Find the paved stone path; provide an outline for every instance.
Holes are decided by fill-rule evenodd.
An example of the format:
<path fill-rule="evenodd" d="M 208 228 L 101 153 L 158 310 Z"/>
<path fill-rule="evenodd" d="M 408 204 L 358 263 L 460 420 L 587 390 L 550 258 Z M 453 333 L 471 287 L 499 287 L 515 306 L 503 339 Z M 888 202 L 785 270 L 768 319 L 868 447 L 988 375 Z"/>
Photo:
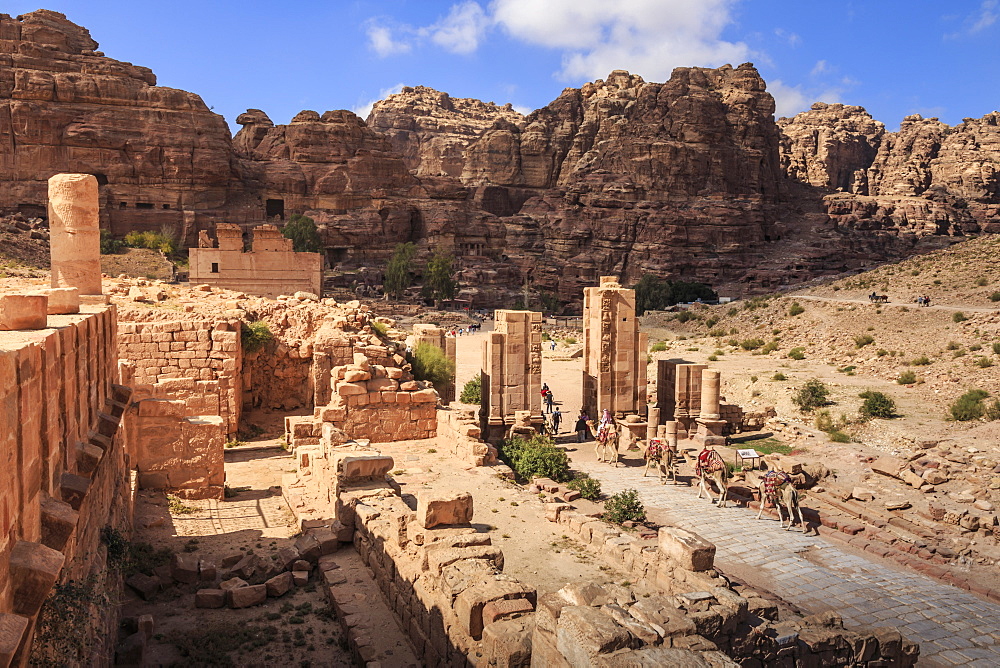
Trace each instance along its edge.
<path fill-rule="evenodd" d="M 756 511 L 737 507 L 718 508 L 703 498 L 697 499 L 696 487 L 661 485 L 653 477 L 642 478 L 642 468 L 610 466 L 577 458 L 572 465 L 599 479 L 606 494 L 629 488 L 637 489 L 649 514 L 657 519 L 666 515 L 675 525 L 696 532 L 717 545 L 716 566 L 757 587 L 770 590 L 809 613 L 835 610 L 848 624 L 897 627 L 908 639 L 921 643 L 921 665 L 1000 666 L 1000 605 L 985 601 L 969 593 L 919 574 L 893 567 L 843 550 L 823 537 L 781 530 L 776 521 L 755 520 Z"/>

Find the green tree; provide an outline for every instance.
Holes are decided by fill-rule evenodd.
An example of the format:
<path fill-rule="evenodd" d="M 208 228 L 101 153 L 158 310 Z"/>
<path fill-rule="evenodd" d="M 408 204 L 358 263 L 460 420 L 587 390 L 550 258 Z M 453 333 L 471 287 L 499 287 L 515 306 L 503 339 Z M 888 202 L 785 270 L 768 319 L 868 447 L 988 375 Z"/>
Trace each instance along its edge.
<path fill-rule="evenodd" d="M 480 372 L 466 383 L 460 395 L 460 402 L 469 404 L 481 404 L 482 378 L 482 373 Z"/>
<path fill-rule="evenodd" d="M 650 310 L 661 310 L 678 303 L 695 301 L 699 299 L 710 301 L 717 299 L 717 294 L 708 285 L 698 282 L 663 280 L 651 274 L 645 274 L 634 287 L 636 294 L 636 306 L 637 314 L 641 315 Z"/>
<path fill-rule="evenodd" d="M 416 251 L 416 245 L 412 242 L 397 244 L 386 268 L 384 283 L 384 288 L 387 295 L 395 299 L 400 299 L 407 288 L 412 285 L 411 263 Z"/>
<path fill-rule="evenodd" d="M 444 300 L 453 299 L 457 293 L 458 283 L 452 277 L 453 256 L 445 251 L 439 249 L 428 263 L 424 278 L 423 292 L 425 297 L 434 300 L 436 307 Z"/>
<path fill-rule="evenodd" d="M 429 381 L 439 388 L 449 383 L 454 379 L 455 371 L 455 362 L 447 357 L 442 349 L 430 343 L 421 343 L 416 346 L 411 355 L 412 372 L 416 379 Z"/>
<path fill-rule="evenodd" d="M 322 248 L 321 239 L 313 219 L 300 214 L 293 214 L 282 230 L 282 234 L 293 241 L 293 249 L 297 252 L 320 252 Z"/>

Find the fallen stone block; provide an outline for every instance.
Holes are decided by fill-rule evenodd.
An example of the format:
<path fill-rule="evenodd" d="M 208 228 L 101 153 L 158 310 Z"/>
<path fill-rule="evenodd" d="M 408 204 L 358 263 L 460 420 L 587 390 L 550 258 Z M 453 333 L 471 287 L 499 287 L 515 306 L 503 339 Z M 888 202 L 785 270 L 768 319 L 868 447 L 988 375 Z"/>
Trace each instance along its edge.
<path fill-rule="evenodd" d="M 310 572 L 313 567 L 311 563 L 307 561 L 303 560 L 296 560 L 291 566 L 290 571 L 301 571 Z"/>
<path fill-rule="evenodd" d="M 318 540 L 313 535 L 307 534 L 298 538 L 293 546 L 299 554 L 301 559 L 312 562 L 317 560 L 321 554 L 321 546 Z"/>
<path fill-rule="evenodd" d="M 454 609 L 461 625 L 468 634 L 475 639 L 480 639 L 483 631 L 483 608 L 487 603 L 498 600 L 522 598 L 527 599 L 533 609 L 536 598 L 536 591 L 524 583 L 511 579 L 495 579 L 476 584 L 466 589 L 455 598 Z"/>
<path fill-rule="evenodd" d="M 283 595 L 289 591 L 294 585 L 292 573 L 287 571 L 273 577 L 265 582 L 267 596 L 275 598 Z"/>
<path fill-rule="evenodd" d="M 139 631 L 128 636 L 116 647 L 115 666 L 132 666 L 139 667 L 144 665 L 144 658 L 146 647 L 146 637 Z"/>
<path fill-rule="evenodd" d="M 901 459 L 889 456 L 885 456 L 879 458 L 871 464 L 872 471 L 893 478 L 899 478 L 899 472 L 905 468 L 905 462 Z"/>
<path fill-rule="evenodd" d="M 276 558 L 276 565 L 282 570 L 287 570 L 291 565 L 293 563 L 301 558 L 298 550 L 291 547 L 283 547 L 278 552 Z M 223 564 L 225 567 L 225 560 Z"/>
<path fill-rule="evenodd" d="M 417 492 L 417 522 L 426 529 L 441 525 L 462 524 L 471 523 L 473 516 L 473 496 L 467 492 L 462 492 L 446 495 L 427 492 Z"/>
<path fill-rule="evenodd" d="M 218 574 L 218 571 L 214 563 L 206 560 L 199 560 L 199 579 L 203 582 L 213 582 L 216 578 Z"/>
<path fill-rule="evenodd" d="M 17 295 L 9 294 L 0 296 L 0 331 L 43 329 L 47 327 L 47 297 L 43 295 Z"/>
<path fill-rule="evenodd" d="M 484 605 L 482 615 L 484 627 L 499 621 L 516 618 L 534 612 L 534 607 L 528 599 L 520 598 L 518 599 L 507 599 L 490 602 Z"/>
<path fill-rule="evenodd" d="M 481 647 L 483 656 L 481 665 L 494 666 L 498 668 L 528 668 L 531 662 L 532 648 L 532 635 L 534 628 L 533 620 L 529 617 L 521 617 L 507 620 L 497 621 L 488 625 L 484 628 Z"/>
<path fill-rule="evenodd" d="M 9 554 L 9 571 L 13 606 L 12 613 L 32 617 L 38 613 L 44 601 L 57 579 L 66 558 L 62 553 L 40 543 L 25 541 L 18 541 Z"/>
<path fill-rule="evenodd" d="M 221 589 L 201 589 L 196 592 L 195 597 L 195 608 L 202 608 L 213 609 L 225 607 L 226 599 L 226 591 Z"/>
<path fill-rule="evenodd" d="M 258 570 L 258 561 L 255 555 L 245 555 L 236 565 L 231 568 L 231 573 L 243 579 L 248 580 L 252 578 Z"/>
<path fill-rule="evenodd" d="M 337 458 L 336 467 L 338 478 L 344 482 L 352 482 L 383 478 L 394 466 L 393 457 L 381 455 L 358 455 L 356 456 L 344 456 Z"/>
<path fill-rule="evenodd" d="M 677 527 L 664 527 L 659 530 L 659 546 L 661 551 L 683 568 L 693 571 L 705 571 L 713 568 L 716 546 L 696 534 Z"/>
<path fill-rule="evenodd" d="M 558 622 L 556 635 L 558 649 L 571 666 L 588 666 L 599 665 L 600 657 L 622 649 L 633 647 L 638 644 L 633 635 L 598 608 L 578 606 L 569 606 L 562 609 Z"/>
<path fill-rule="evenodd" d="M 250 585 L 230 590 L 228 593 L 230 607 L 236 609 L 249 607 L 260 604 L 266 601 L 267 597 L 266 586 L 262 584 L 258 585 Z"/>
<path fill-rule="evenodd" d="M 140 573 L 136 573 L 128 578 L 125 583 L 139 595 L 144 600 L 151 600 L 160 589 L 160 579 L 154 576 L 150 576 Z"/>
<path fill-rule="evenodd" d="M 195 584 L 199 579 L 199 560 L 195 555 L 186 553 L 177 553 L 173 555 L 171 566 L 171 576 L 178 582 L 186 584 Z"/>
<path fill-rule="evenodd" d="M 905 483 L 915 488 L 920 489 L 925 482 L 925 480 L 908 468 L 906 468 L 900 472 L 900 479 Z"/>
<path fill-rule="evenodd" d="M 498 547 L 488 545 L 484 546 L 472 546 L 464 548 L 448 548 L 431 550 L 427 550 L 427 568 L 433 573 L 440 573 L 444 567 L 462 560 L 472 559 L 487 561 L 497 572 L 502 571 L 504 563 L 503 553 Z"/>
<path fill-rule="evenodd" d="M 308 583 L 309 579 L 309 571 L 293 571 L 291 572 L 294 585 L 298 587 L 304 586 Z"/>
<path fill-rule="evenodd" d="M 30 621 L 27 617 L 4 613 L 0 613 L 0 666 L 9 666 L 14 665 L 14 657 L 21 643 Z"/>
<path fill-rule="evenodd" d="M 353 543 L 354 528 L 343 525 L 339 520 L 335 520 L 331 526 L 330 529 L 335 535 L 338 541 L 342 543 Z"/>
<path fill-rule="evenodd" d="M 234 577 L 220 583 L 220 587 L 222 590 L 229 591 L 249 586 L 249 583 L 238 577 Z"/>

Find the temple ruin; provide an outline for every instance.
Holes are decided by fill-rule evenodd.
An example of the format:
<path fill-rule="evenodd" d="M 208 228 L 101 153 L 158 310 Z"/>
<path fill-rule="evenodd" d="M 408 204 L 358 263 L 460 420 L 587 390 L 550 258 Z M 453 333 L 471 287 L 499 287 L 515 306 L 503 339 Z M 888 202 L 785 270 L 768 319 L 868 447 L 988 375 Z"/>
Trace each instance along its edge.
<path fill-rule="evenodd" d="M 189 249 L 190 281 L 273 298 L 297 292 L 304 292 L 319 296 L 322 291 L 323 256 L 319 253 L 293 251 L 292 241 L 284 237 L 276 226 L 269 224 L 253 227 L 251 251 L 244 251 L 243 229 L 239 224 L 219 223 L 216 227 L 216 242 L 212 242 L 204 230 L 199 235 L 199 247 Z"/>
<path fill-rule="evenodd" d="M 502 437 L 518 412 L 527 411 L 532 425 L 538 428 L 542 424 L 541 397 L 541 313 L 532 311 L 498 310 L 495 314 L 494 331 L 483 341 L 482 384 L 482 398 L 480 412 L 481 425 L 487 440 L 493 442 Z"/>

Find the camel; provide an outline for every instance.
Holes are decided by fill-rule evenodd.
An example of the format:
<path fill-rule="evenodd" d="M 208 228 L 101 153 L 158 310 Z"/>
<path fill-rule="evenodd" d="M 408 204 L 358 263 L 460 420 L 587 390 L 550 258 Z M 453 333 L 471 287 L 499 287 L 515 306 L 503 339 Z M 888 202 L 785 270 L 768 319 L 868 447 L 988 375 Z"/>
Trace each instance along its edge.
<path fill-rule="evenodd" d="M 621 428 L 612 420 L 605 428 L 604 433 L 599 433 L 600 431 L 593 420 L 588 420 L 587 424 L 596 442 L 595 451 L 599 462 L 607 461 L 617 467 L 619 454 L 618 450 L 621 432 Z"/>
<path fill-rule="evenodd" d="M 711 480 L 720 491 L 720 497 L 717 505 L 721 508 L 726 506 L 728 490 L 729 471 L 721 455 L 714 450 L 708 450 L 708 454 L 703 458 L 700 454 L 696 466 L 696 473 L 699 478 L 699 489 L 698 498 L 702 498 L 703 491 L 708 497 L 710 501 L 715 501 L 708 483 Z"/>
<path fill-rule="evenodd" d="M 677 484 L 676 470 L 677 454 L 676 446 L 671 446 L 666 444 L 660 439 L 651 439 L 644 452 L 644 457 L 646 460 L 646 465 L 643 476 L 645 478 L 651 465 L 655 465 L 661 484 L 665 484 L 666 478 L 668 475 L 674 484 Z"/>
<path fill-rule="evenodd" d="M 793 512 L 798 514 L 799 526 L 805 527 L 799 503 L 799 495 L 787 473 L 779 470 L 767 472 L 759 481 L 758 488 L 760 499 L 760 508 L 756 519 L 760 519 L 766 503 L 774 503 L 778 513 L 780 527 L 791 530 L 794 519 Z M 783 507 L 787 510 L 789 518 L 788 526 L 784 528 Z"/>

